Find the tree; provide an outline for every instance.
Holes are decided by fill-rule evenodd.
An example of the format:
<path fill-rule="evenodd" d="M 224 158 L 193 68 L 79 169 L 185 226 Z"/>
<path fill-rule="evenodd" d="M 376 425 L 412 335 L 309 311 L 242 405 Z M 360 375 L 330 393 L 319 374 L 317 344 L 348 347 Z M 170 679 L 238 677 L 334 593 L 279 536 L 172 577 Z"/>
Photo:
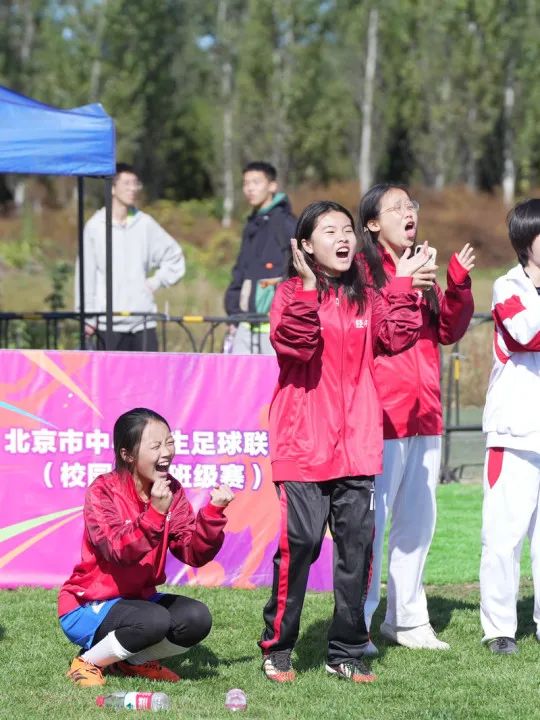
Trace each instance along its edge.
<path fill-rule="evenodd" d="M 369 12 L 369 17 L 366 48 L 366 55 L 363 92 L 364 98 L 362 105 L 362 130 L 359 165 L 359 181 L 361 193 L 367 191 L 372 183 L 372 161 L 371 157 L 373 122 L 373 105 L 377 59 L 377 50 L 379 26 L 379 12 L 376 7 L 372 7 Z"/>

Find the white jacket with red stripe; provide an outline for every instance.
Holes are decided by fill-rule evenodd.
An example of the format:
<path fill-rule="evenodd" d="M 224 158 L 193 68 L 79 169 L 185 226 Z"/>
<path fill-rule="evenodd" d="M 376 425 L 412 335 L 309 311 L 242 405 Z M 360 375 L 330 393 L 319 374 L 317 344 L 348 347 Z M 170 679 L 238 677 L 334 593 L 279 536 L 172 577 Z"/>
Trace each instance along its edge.
<path fill-rule="evenodd" d="M 540 452 L 540 295 L 521 265 L 517 265 L 506 274 L 495 281 L 493 293 L 492 313 L 495 325 L 494 332 L 494 363 L 489 382 L 483 418 L 483 429 L 487 436 L 487 447 L 503 447 Z"/>

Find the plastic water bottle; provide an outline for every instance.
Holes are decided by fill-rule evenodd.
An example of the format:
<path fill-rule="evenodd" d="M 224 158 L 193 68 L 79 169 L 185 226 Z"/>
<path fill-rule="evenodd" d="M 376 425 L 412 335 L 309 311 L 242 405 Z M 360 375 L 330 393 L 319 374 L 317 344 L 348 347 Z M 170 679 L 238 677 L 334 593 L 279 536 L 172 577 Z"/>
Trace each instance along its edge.
<path fill-rule="evenodd" d="M 229 690 L 226 694 L 225 701 L 225 707 L 232 711 L 242 711 L 246 709 L 247 705 L 247 698 L 245 694 L 240 688 L 234 688 Z"/>
<path fill-rule="evenodd" d="M 126 692 L 120 691 L 105 695 L 99 695 L 96 699 L 96 706 L 118 709 L 145 710 L 150 710 L 157 711 L 170 709 L 170 702 L 169 698 L 165 693 L 159 692 Z"/>

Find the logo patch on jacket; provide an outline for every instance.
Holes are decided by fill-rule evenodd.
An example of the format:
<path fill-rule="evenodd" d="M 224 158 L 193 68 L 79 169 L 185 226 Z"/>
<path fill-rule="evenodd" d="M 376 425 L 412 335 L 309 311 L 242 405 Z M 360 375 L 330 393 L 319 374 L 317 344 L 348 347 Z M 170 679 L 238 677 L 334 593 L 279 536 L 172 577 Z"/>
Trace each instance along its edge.
<path fill-rule="evenodd" d="M 367 328 L 368 323 L 367 319 L 361 319 L 357 318 L 355 321 L 355 327 L 358 328 L 362 329 L 363 328 Z"/>

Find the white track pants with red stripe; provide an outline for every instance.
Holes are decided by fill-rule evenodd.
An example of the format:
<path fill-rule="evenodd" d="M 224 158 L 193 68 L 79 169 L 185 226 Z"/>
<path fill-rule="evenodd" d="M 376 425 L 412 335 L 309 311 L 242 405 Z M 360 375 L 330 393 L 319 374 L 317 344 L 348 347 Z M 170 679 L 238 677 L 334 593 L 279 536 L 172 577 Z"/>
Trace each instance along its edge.
<path fill-rule="evenodd" d="M 517 626 L 517 602 L 519 590 L 520 560 L 523 541 L 528 534 L 531 545 L 531 557 L 535 599 L 533 615 L 536 626 L 540 629 L 540 524 L 538 520 L 538 509 L 540 497 L 540 453 L 488 447 L 484 470 L 484 488 L 481 563 L 480 567 L 481 621 L 485 641 L 497 637 L 515 637 Z"/>
<path fill-rule="evenodd" d="M 436 488 L 439 477 L 441 453 L 441 436 L 415 436 L 401 439 L 384 440 L 383 473 L 375 477 L 375 532 L 371 581 L 365 606 L 366 625 L 370 629 L 372 617 L 379 603 L 385 528 L 390 512 L 392 516 L 388 547 L 388 580 L 387 603 L 385 622 L 395 627 L 415 627 L 429 622 L 426 597 L 423 585 L 423 570 L 436 525 Z"/>

